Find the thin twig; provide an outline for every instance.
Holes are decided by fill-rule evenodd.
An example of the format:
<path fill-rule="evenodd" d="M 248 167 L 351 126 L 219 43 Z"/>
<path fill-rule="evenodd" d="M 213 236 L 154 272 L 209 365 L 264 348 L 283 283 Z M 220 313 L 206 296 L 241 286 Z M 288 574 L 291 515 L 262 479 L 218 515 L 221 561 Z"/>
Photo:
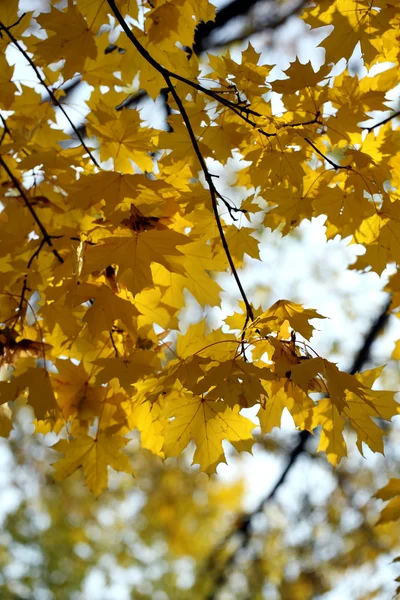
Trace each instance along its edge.
<path fill-rule="evenodd" d="M 238 221 L 237 217 L 235 217 L 233 213 L 240 213 L 245 214 L 248 212 L 244 209 L 240 208 L 238 208 L 230 204 L 226 198 L 221 194 L 217 191 L 216 190 L 217 197 L 223 202 L 227 209 L 229 213 L 229 214 L 233 221 Z M 218 176 L 210 174 L 211 177 L 218 177 Z"/>
<path fill-rule="evenodd" d="M 336 170 L 352 170 L 352 169 L 351 165 L 347 165 L 345 166 L 339 165 L 330 159 L 320 151 L 317 147 L 312 141 L 307 138 L 303 139 L 314 149 L 316 153 L 320 156 L 327 162 Z"/>
<path fill-rule="evenodd" d="M 393 119 L 399 116 L 400 116 L 400 110 L 398 110 L 390 115 L 384 119 L 371 126 L 367 127 L 361 127 L 361 129 L 366 131 L 369 133 L 376 128 L 381 126 L 389 122 Z"/>
<path fill-rule="evenodd" d="M 303 122 L 289 123 L 283 123 L 279 124 L 280 127 L 285 128 L 293 127 L 294 128 L 304 126 L 306 125 L 317 124 L 323 125 L 323 122 L 318 119 L 321 115 L 320 111 L 318 110 L 314 118 L 308 121 Z"/>
<path fill-rule="evenodd" d="M 0 154 L 0 163 L 3 167 L 16 188 L 20 194 L 26 206 L 31 214 L 39 229 L 43 237 L 43 243 L 40 244 L 40 250 L 46 242 L 60 263 L 64 262 L 63 258 L 60 255 L 57 250 L 53 247 L 52 238 L 47 231 L 34 209 L 30 203 L 28 198 L 24 189 L 18 180 L 12 172 L 6 163 Z M 38 254 L 35 253 L 31 260 L 33 260 L 34 256 Z"/>
<path fill-rule="evenodd" d="M 118 359 L 119 355 L 119 353 L 117 348 L 115 342 L 113 335 L 113 331 L 111 329 L 110 331 L 110 338 L 115 354 L 115 355 Z"/>
<path fill-rule="evenodd" d="M 19 304 L 17 310 L 17 321 L 21 313 L 25 300 L 25 294 L 28 289 L 27 280 L 27 274 L 25 274 L 23 282 L 23 286 L 21 291 Z"/>
<path fill-rule="evenodd" d="M 34 259 L 38 257 L 43 247 L 46 242 L 46 239 L 43 237 L 38 247 L 32 255 L 29 260 L 27 264 L 27 269 L 29 270 L 32 264 Z"/>
<path fill-rule="evenodd" d="M 189 118 L 182 101 L 175 88 L 171 80 L 171 76 L 177 77 L 171 73 L 156 61 L 144 47 L 140 43 L 130 29 L 121 14 L 118 8 L 113 0 L 107 0 L 109 5 L 115 16 L 125 33 L 142 57 L 160 73 L 164 79 L 170 92 L 176 103 L 179 111 L 186 126 L 195 153 L 198 159 L 206 181 L 209 187 L 212 207 L 218 230 L 225 253 L 234 278 L 246 307 L 246 327 L 249 320 L 254 320 L 253 311 L 242 285 L 235 266 L 227 243 L 218 209 L 217 195 L 218 193 L 213 181 L 213 177 L 208 170 L 203 156 Z"/>
<path fill-rule="evenodd" d="M 12 136 L 9 128 L 6 122 L 6 121 L 2 115 L 0 115 L 0 117 L 3 127 L 3 131 L 2 135 L 0 139 L 0 146 L 4 140 L 6 134 L 8 134 L 12 139 Z"/>
<path fill-rule="evenodd" d="M 14 36 L 10 31 L 10 27 L 6 27 L 0 20 L 0 31 L 4 31 L 12 42 L 27 61 L 34 71 L 40 83 L 46 90 L 53 103 L 59 108 L 65 117 L 92 161 L 97 168 L 101 169 L 99 164 L 90 151 L 80 133 L 73 123 L 62 105 L 58 100 L 53 92 L 46 83 L 39 70 L 33 61 Z"/>

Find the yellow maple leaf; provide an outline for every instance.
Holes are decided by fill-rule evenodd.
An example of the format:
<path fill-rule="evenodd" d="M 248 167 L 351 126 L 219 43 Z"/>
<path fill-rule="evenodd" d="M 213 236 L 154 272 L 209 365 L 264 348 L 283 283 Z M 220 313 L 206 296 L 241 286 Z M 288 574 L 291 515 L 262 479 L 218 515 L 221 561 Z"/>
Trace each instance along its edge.
<path fill-rule="evenodd" d="M 140 403 L 130 400 L 124 402 L 123 406 L 126 412 L 129 427 L 131 430 L 138 429 L 140 433 L 141 446 L 156 455 L 164 458 L 164 453 L 162 450 L 164 439 L 163 432 L 166 425 L 166 421 L 160 417 L 161 408 L 156 403 L 144 402 Z"/>
<path fill-rule="evenodd" d="M 101 242 L 87 251 L 84 264 L 84 272 L 101 271 L 111 264 L 119 265 L 119 280 L 126 285 L 133 294 L 140 292 L 145 288 L 153 286 L 151 267 L 152 262 L 158 263 L 171 270 L 176 270 L 170 260 L 170 256 L 182 255 L 182 251 L 177 246 L 185 245 L 189 241 L 187 237 L 179 233 L 168 230 L 151 230 L 139 232 L 121 231 L 121 234 L 103 238 Z"/>
<path fill-rule="evenodd" d="M 127 110 L 120 111 L 110 110 L 109 106 L 101 100 L 95 109 L 89 116 L 88 130 L 93 134 L 98 136 L 102 141 L 100 148 L 100 156 L 101 160 L 113 159 L 115 170 L 125 173 L 134 173 L 134 163 L 143 171 L 153 171 L 153 160 L 150 154 L 155 148 L 153 144 L 155 136 L 154 131 L 141 126 L 141 121 L 137 111 Z"/>
<path fill-rule="evenodd" d="M 392 521 L 400 519 L 400 479 L 391 478 L 387 485 L 380 489 L 375 495 L 376 498 L 386 501 L 391 500 L 388 504 L 381 512 L 377 525 L 385 524 Z"/>
<path fill-rule="evenodd" d="M 138 350 L 131 356 L 126 358 L 120 357 L 100 358 L 92 363 L 103 368 L 96 376 L 96 381 L 100 384 L 108 383 L 114 377 L 118 378 L 120 384 L 129 392 L 133 392 L 131 385 L 143 377 L 143 376 L 153 374 L 160 366 L 160 362 L 157 356 L 152 351 Z"/>
<path fill-rule="evenodd" d="M 246 227 L 239 228 L 234 225 L 230 225 L 227 230 L 226 235 L 226 239 L 232 254 L 237 261 L 238 266 L 242 265 L 245 254 L 252 258 L 259 259 L 259 250 L 258 246 L 259 242 L 252 235 L 256 230 Z"/>
<path fill-rule="evenodd" d="M 49 374 L 45 369 L 29 367 L 23 373 L 8 381 L 4 381 L 0 382 L 0 404 L 17 399 L 19 395 L 29 388 L 28 402 L 32 407 L 38 420 L 48 418 L 55 419 L 58 412 L 58 406 L 54 394 Z"/>
<path fill-rule="evenodd" d="M 294 331 L 300 334 L 308 340 L 312 337 L 313 328 L 308 320 L 318 318 L 326 318 L 313 309 L 304 309 L 301 305 L 285 300 L 279 300 L 266 311 L 261 314 L 254 322 L 252 327 L 262 329 L 265 323 L 268 331 L 278 331 L 287 322 Z"/>
<path fill-rule="evenodd" d="M 318 450 L 326 453 L 328 461 L 335 467 L 339 464 L 340 460 L 347 455 L 346 444 L 343 435 L 344 426 L 346 421 L 330 398 L 319 401 L 317 405 L 311 409 L 305 410 L 301 417 L 305 420 L 302 427 L 311 431 L 316 427 L 321 426 L 321 431 Z"/>
<path fill-rule="evenodd" d="M 90 300 L 91 304 L 84 317 L 84 321 L 87 323 L 89 331 L 92 336 L 96 336 L 103 331 L 109 331 L 112 327 L 115 321 L 120 320 L 135 337 L 137 331 L 136 322 L 138 311 L 132 302 L 114 293 L 108 286 L 104 285 L 99 286 L 88 283 L 84 283 L 79 285 L 68 294 L 67 299 L 68 304 L 73 306 L 77 304 L 82 304 Z"/>
<path fill-rule="evenodd" d="M 111 435 L 105 432 L 100 432 L 96 438 L 83 434 L 72 440 L 61 440 L 55 444 L 54 449 L 64 454 L 63 458 L 53 464 L 55 471 L 55 478 L 58 480 L 67 478 L 82 466 L 86 483 L 88 487 L 96 497 L 108 486 L 108 465 L 117 471 L 121 471 L 131 474 L 132 470 L 128 456 L 121 451 L 129 441 L 117 435 Z"/>
<path fill-rule="evenodd" d="M 97 55 L 97 50 L 93 32 L 89 28 L 87 22 L 80 12 L 77 6 L 70 0 L 68 0 L 68 4 L 66 13 L 53 7 L 49 14 L 41 14 L 37 19 L 40 25 L 47 30 L 54 33 L 47 38 L 36 43 L 36 56 L 41 58 L 42 63 L 53 63 L 57 62 L 61 59 L 65 59 L 65 64 L 63 68 L 63 72 L 65 79 L 69 79 L 77 72 L 82 72 L 84 69 L 84 64 L 87 58 L 95 60 Z"/>
<path fill-rule="evenodd" d="M 197 446 L 192 462 L 200 465 L 201 470 L 210 475 L 215 472 L 219 463 L 226 462 L 222 442 L 226 440 L 233 444 L 238 451 L 250 451 L 253 443 L 252 431 L 255 427 L 254 423 L 240 414 L 238 406 L 232 408 L 221 402 L 208 401 L 205 397 L 196 396 L 183 389 L 175 389 L 166 398 L 166 404 L 161 414 L 165 418 L 170 420 L 164 431 L 165 438 L 163 448 L 166 456 L 178 456 L 187 446 L 192 439 Z"/>
<path fill-rule="evenodd" d="M 52 383 L 60 410 L 65 421 L 75 418 L 79 418 L 93 420 L 94 417 L 100 414 L 107 390 L 103 387 L 93 385 L 92 377 L 87 371 L 82 361 L 77 366 L 69 360 L 58 359 L 56 362 L 57 373 L 53 373 L 51 377 Z"/>

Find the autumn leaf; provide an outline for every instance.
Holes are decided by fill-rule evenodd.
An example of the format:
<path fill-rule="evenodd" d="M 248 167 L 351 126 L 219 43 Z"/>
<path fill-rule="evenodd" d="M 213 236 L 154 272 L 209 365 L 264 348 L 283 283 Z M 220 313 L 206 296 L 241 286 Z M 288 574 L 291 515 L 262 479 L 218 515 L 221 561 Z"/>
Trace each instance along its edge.
<path fill-rule="evenodd" d="M 40 59 L 45 60 L 50 63 L 55 63 L 62 59 L 66 60 L 63 70 L 66 80 L 74 75 L 76 71 L 80 71 L 84 68 L 84 63 L 87 57 L 95 60 L 97 53 L 94 37 L 82 15 L 77 8 L 72 2 L 68 2 L 68 6 L 66 12 L 53 8 L 50 14 L 42 14 L 38 19 L 39 24 L 45 29 L 53 33 L 48 38 L 37 43 L 36 49 L 37 55 Z M 76 52 L 77 47 L 80 47 L 80 53 Z"/>
<path fill-rule="evenodd" d="M 265 312 L 260 315 L 252 326 L 264 329 L 264 323 L 269 331 L 279 331 L 280 327 L 284 331 L 283 326 L 288 325 L 296 332 L 299 333 L 308 340 L 312 337 L 313 328 L 309 321 L 311 319 L 318 318 L 320 319 L 325 318 L 313 309 L 304 309 L 301 305 L 285 300 L 279 300 Z"/>
<path fill-rule="evenodd" d="M 400 519 L 400 479 L 390 479 L 389 483 L 378 491 L 375 496 L 375 497 L 385 501 L 390 500 L 386 507 L 381 512 L 380 518 L 376 525 L 384 524 L 396 520 Z"/>
<path fill-rule="evenodd" d="M 110 264 L 116 264 L 119 268 L 119 278 L 134 295 L 148 287 L 152 287 L 153 281 L 150 267 L 153 262 L 163 265 L 166 269 L 176 270 L 170 261 L 170 256 L 183 254 L 177 247 L 185 244 L 189 241 L 184 235 L 170 230 L 163 231 L 151 230 L 137 233 L 127 231 L 124 235 L 105 237 L 101 243 L 87 251 L 84 267 L 86 273 L 104 269 Z"/>
<path fill-rule="evenodd" d="M 274 301 L 282 286 L 295 289 L 280 266 L 280 254 L 269 254 L 268 247 L 290 248 L 294 239 L 301 242 L 303 221 L 323 223 L 327 244 L 336 238 L 358 245 L 356 262 L 347 268 L 379 273 L 400 263 L 399 173 L 400 151 L 395 108 L 387 108 L 398 82 L 398 6 L 393 0 L 374 6 L 365 1 L 339 0 L 304 5 L 295 15 L 319 38 L 319 63 L 290 60 L 281 73 L 273 56 L 269 65 L 252 44 L 252 19 L 244 30 L 247 43 L 231 51 L 210 52 L 210 45 L 221 41 L 218 22 L 225 17 L 207 0 L 155 1 L 142 7 L 132 0 L 74 0 L 21 15 L 16 0 L 0 5 L 1 86 L 0 153 L 0 358 L 4 378 L 0 383 L 0 435 L 8 436 L 22 404 L 32 406 L 36 433 L 57 435 L 64 455 L 56 468 L 60 476 L 82 467 L 89 487 L 98 495 L 107 485 L 107 465 L 131 472 L 123 449 L 129 432 L 139 431 L 140 446 L 162 459 L 180 455 L 191 442 L 196 446 L 194 460 L 209 475 L 225 460 L 224 441 L 241 451 L 251 450 L 254 423 L 241 414 L 242 409 L 254 409 L 264 437 L 281 424 L 283 412 L 289 412 L 297 429 L 313 432 L 320 427 L 319 447 L 335 467 L 347 454 L 343 429 L 354 431 L 357 449 L 383 453 L 385 429 L 380 425 L 400 413 L 393 392 L 373 388 L 381 368 L 351 376 L 310 343 L 320 311 L 289 299 Z M 389 311 L 395 313 L 400 304 L 400 278 L 393 272 L 384 289 L 393 298 Z M 258 265 L 269 265 L 277 256 L 276 275 L 259 286 Z M 366 341 L 364 355 L 384 325 L 386 313 Z M 330 348 L 323 330 L 317 344 Z M 337 314 L 328 309 L 327 315 L 336 327 Z M 304 298 L 311 282 L 301 281 Z M 396 343 L 393 360 L 400 354 Z"/>
<path fill-rule="evenodd" d="M 132 471 L 128 456 L 122 452 L 122 448 L 127 444 L 128 440 L 116 435 L 111 436 L 104 432 L 93 438 L 87 435 L 82 435 L 70 441 L 66 440 L 60 440 L 53 448 L 64 455 L 59 461 L 53 463 L 55 470 L 55 479 L 63 479 L 69 476 L 82 466 L 86 484 L 96 497 L 108 486 L 108 465 L 118 471 L 123 471 L 131 475 Z"/>
<path fill-rule="evenodd" d="M 221 441 L 225 439 L 233 444 L 235 448 L 241 451 L 250 451 L 254 440 L 251 433 L 255 426 L 251 421 L 239 414 L 239 407 L 232 408 L 220 402 L 209 401 L 205 398 L 195 396 L 181 388 L 171 392 L 166 399 L 166 405 L 162 412 L 162 417 L 170 419 L 170 423 L 166 427 L 164 431 L 165 440 L 163 447 L 166 456 L 177 456 L 185 449 L 191 440 L 195 441 L 196 447 L 193 462 L 200 465 L 201 470 L 209 474 L 214 473 L 218 464 L 225 461 L 225 456 Z"/>

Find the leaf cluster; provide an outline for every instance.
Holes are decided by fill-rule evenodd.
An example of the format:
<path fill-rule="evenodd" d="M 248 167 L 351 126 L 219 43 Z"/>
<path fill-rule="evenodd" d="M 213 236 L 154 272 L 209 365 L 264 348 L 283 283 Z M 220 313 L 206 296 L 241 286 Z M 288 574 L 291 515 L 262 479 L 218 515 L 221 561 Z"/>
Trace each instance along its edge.
<path fill-rule="evenodd" d="M 2 209 L 0 216 L 0 348 L 5 375 L 0 384 L 0 403 L 27 403 L 33 408 L 36 433 L 56 432 L 60 438 L 55 448 L 64 455 L 55 465 L 56 478 L 65 478 L 82 467 L 87 485 L 96 496 L 108 486 L 108 467 L 132 474 L 132 466 L 124 450 L 133 429 L 140 431 L 142 447 L 163 458 L 179 456 L 192 440 L 195 446 L 194 462 L 210 475 L 225 458 L 223 442 L 228 441 L 237 451 L 252 451 L 254 428 L 259 424 L 264 435 L 280 424 L 283 409 L 288 409 L 298 429 L 312 431 L 321 427 L 320 447 L 334 466 L 347 454 L 343 433 L 346 423 L 356 431 L 359 451 L 365 444 L 375 452 L 383 452 L 383 421 L 389 421 L 399 410 L 392 392 L 371 390 L 382 369 L 374 369 L 355 376 L 340 371 L 335 364 L 320 356 L 309 346 L 314 320 L 322 318 L 315 310 L 281 299 L 265 310 L 252 305 L 238 273 L 247 257 L 259 260 L 259 226 L 289 234 L 304 220 L 325 214 L 327 240 L 338 235 L 366 247 L 353 269 L 371 269 L 380 275 L 389 263 L 400 263 L 398 192 L 398 134 L 393 127 L 395 110 L 388 116 L 386 94 L 397 85 L 399 12 L 397 2 L 323 1 L 306 7 L 301 17 L 311 29 L 324 28 L 325 64 L 316 72 L 310 63 L 293 62 L 278 80 L 251 44 L 235 60 L 228 52 L 199 56 L 190 52 L 198 22 L 214 19 L 214 6 L 205 0 L 154 1 L 148 6 L 125 0 L 69 0 L 64 8 L 52 5 L 49 12 L 20 14 L 16 0 L 0 6 L 1 86 L 0 104 L 2 127 L 0 150 Z M 188 291 L 201 307 L 221 307 L 221 288 L 216 276 L 229 270 L 238 289 L 238 310 L 217 328 L 209 331 L 205 318 L 182 332 L 180 316 Z M 155 101 L 163 89 L 168 100 L 168 129 L 155 129 L 127 100 L 142 89 Z M 238 159 L 237 198 L 223 196 L 211 166 L 217 160 L 223 167 Z M 72 119 L 73 101 L 62 91 L 78 76 L 89 93 L 79 106 L 86 114 L 83 126 Z M 358 80 L 346 65 L 359 43 L 368 75 Z M 399 306 L 400 280 L 396 272 L 388 284 L 393 310 Z M 2 435 L 9 435 L 12 417 L 5 410 L 0 421 Z M 258 406 L 257 423 L 243 416 L 241 409 Z M 374 110 L 383 114 L 372 126 L 362 125 Z M 278 94 L 282 102 L 281 114 L 274 113 L 271 102 Z M 20 61 L 29 72 L 30 85 L 17 72 Z"/>

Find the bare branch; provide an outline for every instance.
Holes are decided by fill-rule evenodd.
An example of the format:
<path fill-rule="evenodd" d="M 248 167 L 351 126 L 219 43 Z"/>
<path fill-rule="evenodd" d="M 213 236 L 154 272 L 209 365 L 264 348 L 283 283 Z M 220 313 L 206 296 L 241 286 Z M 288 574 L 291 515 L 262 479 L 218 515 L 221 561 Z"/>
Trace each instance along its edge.
<path fill-rule="evenodd" d="M 292 16 L 300 12 L 308 0 L 300 0 L 292 6 L 290 2 L 276 2 L 276 0 L 265 0 L 262 2 L 259 0 L 234 0 L 216 12 L 216 16 L 214 21 L 203 22 L 199 23 L 195 32 L 193 51 L 197 54 L 212 49 L 248 40 L 251 35 L 265 31 L 274 31 L 285 23 Z M 267 17 L 263 19 L 258 14 L 253 27 L 247 27 L 243 33 L 229 37 L 222 38 L 220 41 L 215 40 L 215 34 L 221 31 L 235 19 L 249 17 L 251 11 L 260 4 L 268 5 L 268 12 Z M 287 9 L 285 5 L 290 5 Z"/>
<path fill-rule="evenodd" d="M 314 149 L 316 153 L 320 156 L 327 162 L 336 170 L 352 170 L 352 169 L 351 165 L 342 166 L 337 164 L 322 153 L 312 141 L 307 138 L 303 139 Z"/>

